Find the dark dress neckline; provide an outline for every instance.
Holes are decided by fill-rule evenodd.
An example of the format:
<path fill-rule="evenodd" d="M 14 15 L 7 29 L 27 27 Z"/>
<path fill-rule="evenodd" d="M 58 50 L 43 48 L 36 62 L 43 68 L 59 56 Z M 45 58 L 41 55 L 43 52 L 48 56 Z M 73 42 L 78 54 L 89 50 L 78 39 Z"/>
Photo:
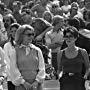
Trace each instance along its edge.
<path fill-rule="evenodd" d="M 64 55 L 66 59 L 72 60 L 78 57 L 79 55 L 80 49 L 78 49 L 78 52 L 76 56 L 72 58 L 67 57 L 65 53 L 65 49 L 63 52 Z"/>

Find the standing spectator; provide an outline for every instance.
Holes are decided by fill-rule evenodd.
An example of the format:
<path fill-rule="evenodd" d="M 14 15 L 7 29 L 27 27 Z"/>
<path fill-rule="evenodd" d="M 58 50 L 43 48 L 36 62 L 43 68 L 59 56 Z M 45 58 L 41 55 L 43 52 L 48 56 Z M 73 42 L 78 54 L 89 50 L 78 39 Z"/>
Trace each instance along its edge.
<path fill-rule="evenodd" d="M 71 5 L 69 5 L 69 0 L 64 0 L 64 5 L 61 7 L 63 11 L 63 13 L 67 14 L 70 10 L 71 9 Z"/>
<path fill-rule="evenodd" d="M 79 7 L 78 9 L 83 15 L 83 13 L 85 9 L 85 0 L 78 0 Z"/>
<path fill-rule="evenodd" d="M 16 21 L 14 17 L 12 16 L 14 15 L 8 14 L 4 16 L 3 19 L 5 30 L 6 30 L 7 36 L 7 38 L 9 33 L 8 32 L 10 28 L 10 26 L 12 23 L 16 23 Z"/>
<path fill-rule="evenodd" d="M 19 27 L 20 25 L 16 23 L 14 23 L 10 25 L 9 36 L 9 41 L 4 45 L 5 57 L 7 68 L 6 70 L 7 74 L 7 78 L 8 84 L 7 82 L 8 88 L 8 90 L 15 90 L 15 86 L 12 84 L 10 75 L 10 71 L 11 67 L 10 69 L 10 63 L 14 61 L 14 56 L 15 58 L 14 54 L 15 50 L 15 35 L 16 31 Z"/>
<path fill-rule="evenodd" d="M 47 10 L 48 10 L 47 7 L 47 2 L 48 4 L 49 0 L 40 0 L 40 3 L 35 5 L 31 8 L 31 10 L 37 17 L 42 18 L 43 13 Z"/>
<path fill-rule="evenodd" d="M 12 79 L 12 81 L 15 86 L 15 90 L 36 90 L 34 89 L 38 90 L 42 90 L 42 84 L 45 77 L 45 66 L 43 56 L 41 50 L 33 44 L 32 45 L 32 40 L 34 37 L 34 31 L 33 27 L 32 27 L 28 25 L 22 25 L 18 30 L 16 33 L 16 40 L 15 38 L 17 46 L 16 47 L 16 59 L 14 56 L 14 60 L 11 64 L 11 74 L 10 72 Z"/>
<path fill-rule="evenodd" d="M 70 14 L 68 14 L 69 18 L 71 18 L 75 17 L 83 19 L 83 15 L 79 10 L 78 12 L 78 8 L 79 6 L 77 2 L 73 2 L 71 5 L 71 7 Z"/>
<path fill-rule="evenodd" d="M 0 89 L 3 90 L 4 89 L 3 86 L 4 81 L 6 78 L 7 77 L 6 72 L 6 65 L 4 57 L 4 52 L 1 46 L 0 48 Z M 1 32 L 0 34 L 0 43 L 1 41 Z"/>
<path fill-rule="evenodd" d="M 57 15 L 53 17 L 53 22 L 52 26 L 53 24 L 53 29 L 52 29 L 46 33 L 45 37 L 46 45 L 49 46 L 47 47 L 53 51 L 51 51 L 52 53 L 52 65 L 55 69 L 56 73 L 57 71 L 57 54 L 58 50 L 60 50 L 63 43 L 63 31 L 62 27 L 64 23 L 64 18 L 61 16 Z M 56 77 L 57 79 L 57 76 Z"/>
<path fill-rule="evenodd" d="M 20 24 L 23 25 L 23 24 L 27 24 L 31 25 L 32 23 L 33 18 L 32 15 L 31 11 L 28 9 L 27 9 L 23 12 L 22 12 L 21 16 L 21 20 L 22 20 Z"/>
<path fill-rule="evenodd" d="M 58 59 L 58 70 L 60 81 L 60 90 L 85 90 L 84 83 L 85 82 L 84 78 L 87 79 L 87 77 L 89 74 L 89 58 L 86 50 L 78 47 L 75 44 L 76 39 L 77 41 L 78 35 L 78 30 L 74 27 L 70 26 L 65 29 L 67 30 L 64 30 L 64 39 L 67 45 L 67 48 L 64 49 L 58 52 L 57 61 Z M 85 74 L 82 74 L 83 69 L 83 65 L 84 65 L 86 70 Z"/>
<path fill-rule="evenodd" d="M 12 14 L 16 20 L 17 22 L 17 23 L 21 24 L 22 20 L 21 19 L 21 13 L 20 12 L 22 4 L 20 1 L 14 1 L 12 6 L 13 10 L 12 9 L 13 13 L 14 14 Z"/>
<path fill-rule="evenodd" d="M 52 23 L 53 16 L 51 12 L 49 11 L 45 11 L 43 14 L 43 18 L 50 23 Z"/>
<path fill-rule="evenodd" d="M 58 15 L 62 16 L 63 14 L 63 12 L 61 8 L 60 9 L 59 1 L 53 1 L 51 5 L 51 6 L 50 10 L 53 15 Z"/>

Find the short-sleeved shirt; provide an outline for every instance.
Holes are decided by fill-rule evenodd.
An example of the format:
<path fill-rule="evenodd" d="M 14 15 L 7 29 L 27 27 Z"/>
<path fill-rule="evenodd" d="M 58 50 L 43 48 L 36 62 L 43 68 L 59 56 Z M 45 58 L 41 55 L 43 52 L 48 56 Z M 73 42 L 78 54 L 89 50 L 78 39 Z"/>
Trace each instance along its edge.
<path fill-rule="evenodd" d="M 63 42 L 63 31 L 59 30 L 58 32 L 53 32 L 53 30 L 52 30 L 48 32 L 47 31 L 45 38 L 47 46 L 48 45 L 60 42 Z M 60 47 L 58 47 L 51 52 L 56 52 L 61 49 L 61 45 Z"/>

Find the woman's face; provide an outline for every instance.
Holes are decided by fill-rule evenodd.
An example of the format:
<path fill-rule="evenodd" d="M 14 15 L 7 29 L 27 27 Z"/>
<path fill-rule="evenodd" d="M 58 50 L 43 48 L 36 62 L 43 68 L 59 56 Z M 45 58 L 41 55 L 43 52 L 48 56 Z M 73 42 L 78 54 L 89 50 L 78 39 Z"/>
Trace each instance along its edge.
<path fill-rule="evenodd" d="M 9 25 L 11 24 L 11 21 L 9 17 L 4 17 L 4 24 L 6 28 L 10 26 Z"/>
<path fill-rule="evenodd" d="M 29 22 L 29 25 L 32 21 L 31 15 L 26 14 L 26 15 L 23 16 L 23 18 L 24 22 L 28 24 Z"/>
<path fill-rule="evenodd" d="M 52 18 L 50 14 L 48 13 L 47 12 L 44 16 L 44 19 L 49 22 L 51 19 Z"/>
<path fill-rule="evenodd" d="M 30 30 L 26 30 L 23 35 L 23 42 L 22 43 L 26 45 L 28 45 L 28 43 L 32 43 L 32 41 L 34 38 L 34 32 Z"/>
<path fill-rule="evenodd" d="M 77 9 L 72 8 L 71 13 L 72 15 L 76 15 L 77 13 Z"/>
<path fill-rule="evenodd" d="M 66 33 L 65 37 L 64 35 L 64 41 L 65 39 L 66 43 L 68 46 L 74 44 L 76 40 L 76 38 L 74 38 L 74 36 L 70 33 Z"/>
<path fill-rule="evenodd" d="M 54 28 L 58 28 L 55 30 L 57 30 L 63 27 L 64 23 L 64 20 L 62 18 L 61 21 L 60 19 L 54 27 Z"/>
<path fill-rule="evenodd" d="M 15 35 L 17 28 L 16 27 L 12 27 L 10 31 L 10 35 L 15 39 Z"/>

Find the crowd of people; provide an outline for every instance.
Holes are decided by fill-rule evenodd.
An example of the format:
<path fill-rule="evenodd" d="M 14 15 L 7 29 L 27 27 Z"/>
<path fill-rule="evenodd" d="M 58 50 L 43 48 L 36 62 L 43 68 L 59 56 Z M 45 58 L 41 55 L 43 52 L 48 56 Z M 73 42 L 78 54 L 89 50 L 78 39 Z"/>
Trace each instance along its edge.
<path fill-rule="evenodd" d="M 7 84 L 8 90 L 43 90 L 43 89 L 42 85 L 44 80 L 55 79 L 55 80 L 59 80 L 60 84 L 60 90 L 85 90 L 85 81 L 86 79 L 90 79 L 90 61 L 89 63 L 90 55 L 90 1 L 88 0 L 16 0 L 10 0 L 4 1 L 1 0 L 0 3 L 0 61 L 0 84 L 3 84 L 4 78 L 7 82 Z"/>

